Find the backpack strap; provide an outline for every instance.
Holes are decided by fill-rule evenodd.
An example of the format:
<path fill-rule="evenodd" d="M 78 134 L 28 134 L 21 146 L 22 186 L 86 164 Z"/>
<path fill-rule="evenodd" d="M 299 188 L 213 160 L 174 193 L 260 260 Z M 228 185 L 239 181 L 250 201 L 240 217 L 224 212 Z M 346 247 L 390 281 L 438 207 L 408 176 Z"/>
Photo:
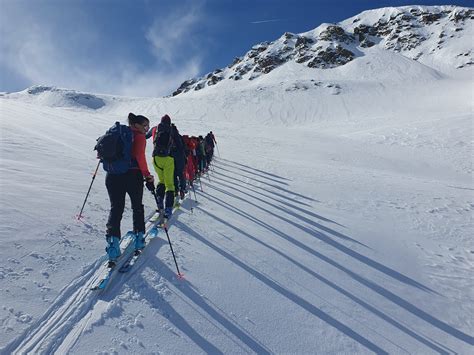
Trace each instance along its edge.
<path fill-rule="evenodd" d="M 155 146 L 158 134 L 158 125 L 156 126 L 152 129 L 153 141 L 153 145 Z"/>

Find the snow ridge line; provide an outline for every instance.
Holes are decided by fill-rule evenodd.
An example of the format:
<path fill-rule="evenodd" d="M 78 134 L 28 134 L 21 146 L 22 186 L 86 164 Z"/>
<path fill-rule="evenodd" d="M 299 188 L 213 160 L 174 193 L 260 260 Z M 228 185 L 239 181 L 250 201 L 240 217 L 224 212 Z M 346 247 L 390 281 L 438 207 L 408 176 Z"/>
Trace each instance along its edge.
<path fill-rule="evenodd" d="M 102 267 L 105 260 L 105 256 L 101 256 L 95 263 L 91 265 L 75 280 L 70 284 L 64 287 L 52 305 L 36 322 L 8 344 L 2 349 L 0 349 L 0 353 L 11 354 L 22 354 L 26 353 L 45 354 L 50 354 L 55 352 L 62 344 L 69 334 L 75 327 L 87 314 L 92 309 L 100 294 L 100 292 L 91 291 L 90 288 L 94 283 L 103 273 Z M 146 229 L 147 233 L 155 223 L 148 220 L 156 213 L 154 212 L 149 215 Z M 72 346 L 82 334 L 79 331 L 70 342 Z"/>

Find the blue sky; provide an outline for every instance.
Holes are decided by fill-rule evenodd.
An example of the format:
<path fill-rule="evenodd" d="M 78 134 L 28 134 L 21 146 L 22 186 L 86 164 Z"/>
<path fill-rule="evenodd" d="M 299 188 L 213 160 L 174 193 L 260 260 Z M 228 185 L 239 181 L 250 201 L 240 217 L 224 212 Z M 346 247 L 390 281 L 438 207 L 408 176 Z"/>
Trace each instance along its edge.
<path fill-rule="evenodd" d="M 325 22 L 338 22 L 369 9 L 390 6 L 413 5 L 415 1 L 351 0 L 28 0 L 0 0 L 0 91 L 18 91 L 30 86 L 39 84 L 56 86 L 91 92 L 133 96 L 161 96 L 169 94 L 185 80 L 228 65 L 234 57 L 243 55 L 256 43 L 275 40 L 285 32 L 301 33 L 314 28 Z M 448 4 L 473 7 L 474 0 L 457 0 Z M 420 5 L 442 5 L 448 3 L 443 1 L 416 1 Z"/>

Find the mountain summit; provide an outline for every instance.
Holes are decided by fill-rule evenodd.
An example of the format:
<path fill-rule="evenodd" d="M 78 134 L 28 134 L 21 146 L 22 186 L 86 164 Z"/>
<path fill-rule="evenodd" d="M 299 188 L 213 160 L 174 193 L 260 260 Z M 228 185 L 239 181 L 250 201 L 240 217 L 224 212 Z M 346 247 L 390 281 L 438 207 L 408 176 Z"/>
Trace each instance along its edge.
<path fill-rule="evenodd" d="M 174 96 L 191 91 L 195 91 L 218 84 L 224 80 L 253 80 L 269 73 L 278 67 L 292 62 L 313 69 L 329 69 L 343 66 L 350 62 L 363 57 L 370 51 L 375 49 L 384 50 L 396 55 L 400 55 L 423 64 L 444 74 L 450 75 L 474 64 L 474 60 L 471 43 L 474 14 L 473 8 L 453 6 L 406 6 L 397 8 L 391 7 L 365 11 L 358 15 L 336 24 L 322 24 L 313 30 L 298 34 L 286 32 L 278 39 L 272 42 L 265 42 L 255 45 L 242 57 L 236 58 L 227 68 L 217 69 L 201 78 L 186 80 L 172 95 Z"/>

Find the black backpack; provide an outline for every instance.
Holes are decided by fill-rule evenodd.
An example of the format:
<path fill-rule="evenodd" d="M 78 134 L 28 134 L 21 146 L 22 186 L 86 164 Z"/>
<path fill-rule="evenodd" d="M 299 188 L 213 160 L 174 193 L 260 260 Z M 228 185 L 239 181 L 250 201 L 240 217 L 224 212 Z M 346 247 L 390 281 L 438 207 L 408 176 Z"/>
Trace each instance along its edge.
<path fill-rule="evenodd" d="M 173 145 L 173 139 L 171 133 L 171 125 L 167 124 L 160 123 L 157 128 L 155 134 L 153 143 L 154 145 L 153 156 L 157 156 L 162 157 L 170 156 L 171 148 Z"/>
<path fill-rule="evenodd" d="M 97 139 L 97 143 L 94 148 L 97 152 L 97 158 L 102 161 L 104 170 L 113 174 L 122 174 L 128 171 L 131 165 L 131 154 L 133 139 L 133 134 L 129 126 L 122 125 L 117 121 L 105 134 Z"/>

